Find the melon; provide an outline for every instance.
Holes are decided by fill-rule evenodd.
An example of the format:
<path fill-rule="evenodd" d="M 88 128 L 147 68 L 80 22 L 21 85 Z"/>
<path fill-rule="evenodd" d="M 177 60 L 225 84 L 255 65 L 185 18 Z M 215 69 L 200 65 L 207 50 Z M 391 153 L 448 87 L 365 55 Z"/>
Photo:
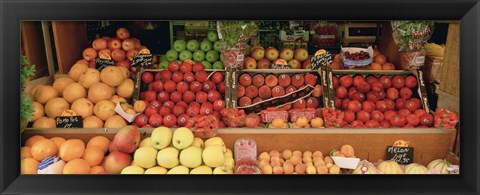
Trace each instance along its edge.
<path fill-rule="evenodd" d="M 29 94 L 30 95 L 33 97 L 35 97 L 35 94 L 37 90 L 38 89 L 43 86 L 45 85 L 36 85 L 32 87 Z"/>
<path fill-rule="evenodd" d="M 37 89 L 36 89 L 34 97 L 34 100 L 42 104 L 43 104 L 47 103 L 50 99 L 58 97 L 58 91 L 54 88 L 51 86 L 41 86 Z"/>
<path fill-rule="evenodd" d="M 81 118 L 85 118 L 91 116 L 93 113 L 93 107 L 94 107 L 93 103 L 89 100 L 85 98 L 79 98 L 72 103 L 71 108 L 76 114 L 83 117 Z"/>
<path fill-rule="evenodd" d="M 62 94 L 65 87 L 70 84 L 76 82 L 69 77 L 61 77 L 59 78 L 58 78 L 54 81 L 53 86 L 58 92 L 59 96 L 60 95 Z"/>
<path fill-rule="evenodd" d="M 119 102 L 127 102 L 127 100 L 125 98 L 118 95 L 113 95 L 111 99 L 111 100 L 115 105 Z"/>
<path fill-rule="evenodd" d="M 360 162 L 357 167 L 352 173 L 353 174 L 380 174 L 375 166 L 369 162 L 365 160 L 364 160 Z"/>
<path fill-rule="evenodd" d="M 73 110 L 68 109 L 68 110 L 63 111 L 61 114 L 62 117 L 71 116 L 77 116 L 77 112 L 76 114 Z"/>
<path fill-rule="evenodd" d="M 43 105 L 38 102 L 33 102 L 34 110 L 32 118 L 32 121 L 35 121 L 40 118 L 44 116 L 45 114 Z"/>
<path fill-rule="evenodd" d="M 122 128 L 126 126 L 127 126 L 127 122 L 119 115 L 115 115 L 110 117 L 105 121 L 104 126 L 104 128 Z"/>
<path fill-rule="evenodd" d="M 130 71 L 126 68 L 121 66 L 117 66 L 122 72 L 124 75 L 124 77 L 125 79 L 130 78 Z"/>
<path fill-rule="evenodd" d="M 105 68 L 104 68 L 100 74 L 101 81 L 111 87 L 116 87 L 120 85 L 124 81 L 125 77 L 123 71 L 119 68 L 115 66 L 109 66 Z"/>
<path fill-rule="evenodd" d="M 109 100 L 103 100 L 96 103 L 96 105 L 94 107 L 94 111 L 93 111 L 95 115 L 104 121 L 108 119 L 110 117 L 114 115 L 115 115 L 115 106 L 113 102 Z"/>
<path fill-rule="evenodd" d="M 34 122 L 32 126 L 34 128 L 56 128 L 56 123 L 54 119 L 52 118 L 45 117 L 41 117 Z"/>
<path fill-rule="evenodd" d="M 129 79 L 125 79 L 123 83 L 119 85 L 116 89 L 116 93 L 120 96 L 126 98 L 131 98 L 133 94 L 134 88 L 134 84 L 133 80 Z"/>
<path fill-rule="evenodd" d="M 399 165 L 396 161 L 388 160 L 386 161 L 384 161 L 379 164 L 378 164 L 377 168 L 382 172 L 385 174 L 403 174 L 403 170 L 401 169 Z"/>
<path fill-rule="evenodd" d="M 88 68 L 87 70 L 82 73 L 79 79 L 78 83 L 82 85 L 83 87 L 88 89 L 89 88 L 95 83 L 101 82 L 100 81 L 100 72 L 96 69 L 92 68 Z"/>
<path fill-rule="evenodd" d="M 69 104 L 65 99 L 56 97 L 58 98 L 53 98 L 47 102 L 44 109 L 47 116 L 51 118 L 54 118 L 58 116 L 61 116 L 62 112 L 68 109 L 69 109 Z"/>
<path fill-rule="evenodd" d="M 89 88 L 88 92 L 88 96 L 87 98 L 94 103 L 96 103 L 103 100 L 109 100 L 112 96 L 111 90 L 109 86 L 103 83 L 99 82 L 94 84 Z"/>
<path fill-rule="evenodd" d="M 91 115 L 93 116 L 89 116 L 83 119 L 83 128 L 103 128 L 104 124 L 104 123 L 101 119 L 96 116 L 95 116 Z"/>
<path fill-rule="evenodd" d="M 435 169 L 441 173 L 442 174 L 448 174 L 448 170 L 446 169 L 452 164 L 445 159 L 436 159 L 429 163 L 427 167 L 429 169 Z"/>
<path fill-rule="evenodd" d="M 405 174 L 427 174 L 425 173 L 429 170 L 426 167 L 420 164 L 416 163 L 412 163 L 408 165 L 407 165 L 404 170 Z"/>
<path fill-rule="evenodd" d="M 78 83 L 72 83 L 65 87 L 65 88 L 63 91 L 63 97 L 67 102 L 72 103 L 77 99 L 86 97 L 86 91 L 84 87 Z"/>
<path fill-rule="evenodd" d="M 78 81 L 79 81 L 81 74 L 87 70 L 88 68 L 88 64 L 81 63 L 77 63 L 73 65 L 70 70 L 69 73 L 71 79 L 77 82 Z"/>

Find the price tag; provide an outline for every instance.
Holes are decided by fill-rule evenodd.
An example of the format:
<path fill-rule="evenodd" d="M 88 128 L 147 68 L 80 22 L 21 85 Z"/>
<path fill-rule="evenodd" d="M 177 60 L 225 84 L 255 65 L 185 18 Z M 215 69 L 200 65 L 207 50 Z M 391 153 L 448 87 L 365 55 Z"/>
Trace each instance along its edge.
<path fill-rule="evenodd" d="M 83 120 L 82 116 L 66 116 L 64 117 L 56 117 L 56 127 L 59 128 L 83 128 Z"/>
<path fill-rule="evenodd" d="M 151 65 L 153 60 L 153 55 L 151 54 L 136 54 L 133 58 L 131 66 L 140 67 L 147 67 Z"/>
<path fill-rule="evenodd" d="M 115 63 L 114 60 L 109 59 L 105 59 L 97 58 L 95 62 L 96 64 L 96 69 L 100 71 L 101 71 L 108 66 L 112 66 L 116 64 Z"/>
<path fill-rule="evenodd" d="M 414 148 L 412 147 L 402 147 L 388 146 L 387 149 L 387 159 L 395 161 L 400 164 L 409 164 L 413 162 L 413 160 L 414 154 L 413 156 Z"/>
<path fill-rule="evenodd" d="M 317 70 L 321 67 L 325 67 L 331 64 L 332 62 L 331 55 L 329 52 L 322 49 L 322 50 L 317 51 L 314 57 L 311 58 L 311 69 L 313 70 Z"/>
<path fill-rule="evenodd" d="M 271 69 L 291 69 L 291 66 L 289 65 L 276 64 L 272 64 L 271 67 Z"/>

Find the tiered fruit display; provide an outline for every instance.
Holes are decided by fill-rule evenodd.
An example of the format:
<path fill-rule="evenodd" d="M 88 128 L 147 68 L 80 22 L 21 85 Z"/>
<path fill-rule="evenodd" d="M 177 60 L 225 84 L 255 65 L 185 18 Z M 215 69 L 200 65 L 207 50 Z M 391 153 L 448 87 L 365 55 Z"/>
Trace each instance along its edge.
<path fill-rule="evenodd" d="M 258 157 L 258 161 L 257 165 L 261 171 L 262 174 L 340 174 L 341 172 L 340 167 L 334 164 L 333 159 L 329 156 L 324 157 L 321 151 L 317 151 L 313 152 L 307 151 L 302 152 L 297 150 L 292 152 L 291 150 L 286 149 L 281 153 L 276 150 L 272 150 L 269 152 L 262 152 Z"/>
<path fill-rule="evenodd" d="M 144 46 L 142 46 L 140 40 L 136 38 L 131 37 L 128 29 L 122 27 L 117 29 L 114 37 L 104 36 L 93 40 L 91 47 L 85 49 L 82 54 L 84 58 L 76 63 L 85 63 L 91 68 L 95 68 L 95 64 L 96 58 L 110 59 L 114 60 L 116 66 L 120 66 L 132 71 L 134 73 L 136 72 L 136 68 L 132 67 L 131 66 L 132 61 L 135 54 L 139 53 L 139 51 L 147 48 Z M 154 55 L 152 63 L 156 63 L 157 59 Z"/>
<path fill-rule="evenodd" d="M 239 75 L 239 85 L 237 85 L 237 90 L 238 106 L 242 107 L 257 103 L 258 102 L 272 98 L 283 96 L 293 92 L 306 85 L 310 85 L 314 87 L 313 93 L 309 97 L 296 101 L 295 103 L 286 105 L 286 110 L 293 108 L 301 109 L 306 108 L 318 108 L 323 102 L 321 99 L 323 91 L 320 83 L 320 79 L 318 79 L 316 74 L 310 73 L 294 73 L 288 74 L 284 73 L 280 74 L 264 74 L 244 73 Z"/>
<path fill-rule="evenodd" d="M 277 48 L 273 47 L 264 48 L 258 45 L 250 47 L 250 52 L 249 56 L 245 58 L 244 69 L 270 69 L 272 64 L 276 64 L 277 59 L 282 59 L 286 61 L 289 66 L 293 69 L 309 69 L 305 68 L 310 64 L 310 60 L 308 52 L 306 48 L 300 48 L 293 50 L 289 48 L 284 48 L 279 51 Z"/>
<path fill-rule="evenodd" d="M 135 150 L 132 164 L 122 169 L 121 174 L 213 174 L 232 174 L 235 164 L 232 151 L 227 148 L 220 137 L 214 137 L 204 141 L 199 138 L 195 138 L 191 130 L 183 127 L 179 128 L 172 132 L 168 127 L 159 127 L 154 129 L 150 137 L 145 138 L 141 143 L 139 148 Z"/>
<path fill-rule="evenodd" d="M 446 109 L 440 109 L 440 108 L 435 111 L 434 124 L 435 127 L 438 128 L 440 127 L 448 129 L 455 129 L 455 127 L 458 122 L 458 117 L 456 113 Z"/>
<path fill-rule="evenodd" d="M 187 60 L 192 60 L 196 62 L 200 62 L 204 65 L 205 69 L 224 69 L 224 65 L 223 65 L 220 46 L 220 42 L 218 40 L 218 36 L 216 32 L 212 31 L 207 33 L 207 37 L 200 42 L 199 40 L 193 39 L 187 41 L 182 39 L 175 40 L 171 49 L 166 52 L 165 57 L 160 60 L 159 68 L 163 69 L 167 69 L 169 62 L 178 60 L 181 62 Z"/>
<path fill-rule="evenodd" d="M 33 87 L 30 94 L 33 97 L 35 110 L 33 118 L 33 128 L 56 128 L 55 117 L 62 116 L 82 116 L 84 128 L 119 128 L 127 126 L 127 121 L 115 112 L 115 106 L 120 101 L 123 111 L 131 115 L 136 113 L 129 101 L 133 94 L 134 86 L 134 82 L 130 77 L 130 72 L 125 67 L 119 66 L 109 66 L 100 71 L 94 68 L 89 68 L 87 63 L 78 63 L 72 66 L 68 76 L 56 78 L 52 86 L 48 85 L 38 85 Z"/>
<path fill-rule="evenodd" d="M 190 59 L 180 63 L 174 61 L 170 62 L 167 70 L 163 70 L 156 72 L 145 71 L 142 75 L 142 87 L 147 89 L 140 93 L 140 100 L 144 100 L 147 105 L 143 114 L 137 116 L 135 124 L 140 127 L 157 127 L 163 125 L 169 127 L 184 127 L 191 117 L 208 115 L 212 115 L 216 117 L 219 122 L 221 120 L 220 113 L 225 107 L 225 103 L 223 96 L 225 89 L 224 77 L 223 72 L 215 72 L 210 75 L 205 71 L 202 63 L 194 63 Z"/>
<path fill-rule="evenodd" d="M 328 127 L 330 122 L 337 124 L 331 126 L 338 126 L 339 123 L 342 127 L 364 127 L 373 128 L 384 127 L 382 128 L 395 127 L 412 128 L 417 127 L 421 128 L 432 127 L 434 122 L 433 115 L 426 112 L 422 107 L 422 102 L 414 92 L 418 90 L 416 77 L 412 75 L 381 75 L 378 79 L 375 75 L 370 75 L 365 78 L 361 75 L 341 75 L 333 77 L 333 84 L 335 91 L 335 107 L 345 112 L 342 114 L 337 112 L 337 118 L 335 119 L 325 119 Z M 324 113 L 324 117 L 328 118 L 330 115 Z"/>
<path fill-rule="evenodd" d="M 374 70 L 395 70 L 395 65 L 387 61 L 387 60 L 386 56 L 382 54 L 376 49 L 374 51 L 373 57 L 373 61 L 368 67 L 367 65 L 367 69 Z M 336 54 L 338 55 L 335 55 L 332 62 L 329 66 L 332 69 L 343 69 L 343 63 L 340 54 Z M 367 52 L 365 55 L 365 51 L 363 54 L 357 53 L 359 54 L 350 54 L 345 56 L 349 59 L 355 60 L 368 59 L 369 57 Z"/>

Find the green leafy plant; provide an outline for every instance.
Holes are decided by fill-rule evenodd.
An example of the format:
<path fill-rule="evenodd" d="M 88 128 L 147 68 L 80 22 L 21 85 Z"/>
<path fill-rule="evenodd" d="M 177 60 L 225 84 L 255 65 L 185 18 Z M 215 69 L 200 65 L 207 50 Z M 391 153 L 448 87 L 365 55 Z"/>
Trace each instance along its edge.
<path fill-rule="evenodd" d="M 391 24 L 393 31 L 393 37 L 395 42 L 398 46 L 400 51 L 415 51 L 424 49 L 425 45 L 432 35 L 435 23 L 434 21 L 392 21 Z"/>
<path fill-rule="evenodd" d="M 21 124 L 23 124 L 26 122 L 31 121 L 33 114 L 34 111 L 33 100 L 25 94 L 21 92 L 20 96 L 21 100 L 20 110 L 21 116 Z M 21 66 L 21 76 L 20 74 L 21 89 L 23 92 L 25 84 L 26 83 L 31 80 L 32 77 L 35 76 L 36 71 L 35 69 L 35 65 L 30 65 L 30 64 L 26 58 L 23 54 L 20 58 Z"/>
<path fill-rule="evenodd" d="M 258 32 L 258 27 L 256 23 L 252 21 L 217 21 L 217 30 L 220 40 L 220 44 L 222 49 L 236 47 L 240 47 L 240 48 L 244 47 L 248 40 Z"/>

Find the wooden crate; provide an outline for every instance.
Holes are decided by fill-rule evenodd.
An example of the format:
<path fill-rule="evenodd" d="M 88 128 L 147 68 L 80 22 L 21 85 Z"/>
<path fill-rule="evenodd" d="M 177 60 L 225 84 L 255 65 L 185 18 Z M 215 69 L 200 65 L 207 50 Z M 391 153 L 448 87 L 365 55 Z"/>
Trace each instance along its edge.
<path fill-rule="evenodd" d="M 455 131 L 434 128 L 422 129 L 404 129 L 400 128 L 380 129 L 354 129 L 332 128 L 310 129 L 260 129 L 238 128 L 231 128 L 227 129 L 219 129 L 218 136 L 222 137 L 227 147 L 232 149 L 236 140 L 240 138 L 253 138 L 257 143 L 258 154 L 259 153 L 274 149 L 281 151 L 285 149 L 305 151 L 314 151 L 318 150 L 327 155 L 333 149 L 338 149 L 345 144 L 351 144 L 355 149 L 355 155 L 360 158 L 375 162 L 386 157 L 386 147 L 391 145 L 397 140 L 401 139 L 409 141 L 414 148 L 414 162 L 420 163 L 426 165 L 431 161 L 435 159 L 446 158 L 451 150 L 452 139 L 454 139 Z M 112 139 L 119 129 L 108 129 L 102 128 L 100 129 L 26 129 L 22 135 L 22 143 L 31 136 L 36 135 L 41 135 L 48 138 L 60 136 L 66 139 L 76 138 L 86 141 L 95 136 L 102 135 Z M 142 137 L 142 139 L 151 135 L 152 129 L 140 129 Z"/>
<path fill-rule="evenodd" d="M 53 34 L 54 38 L 57 57 L 57 61 L 59 69 L 59 73 L 66 74 L 74 64 L 77 60 L 83 59 L 82 54 L 84 49 L 88 48 L 88 44 L 86 28 L 86 23 L 79 21 L 52 21 Z"/>

